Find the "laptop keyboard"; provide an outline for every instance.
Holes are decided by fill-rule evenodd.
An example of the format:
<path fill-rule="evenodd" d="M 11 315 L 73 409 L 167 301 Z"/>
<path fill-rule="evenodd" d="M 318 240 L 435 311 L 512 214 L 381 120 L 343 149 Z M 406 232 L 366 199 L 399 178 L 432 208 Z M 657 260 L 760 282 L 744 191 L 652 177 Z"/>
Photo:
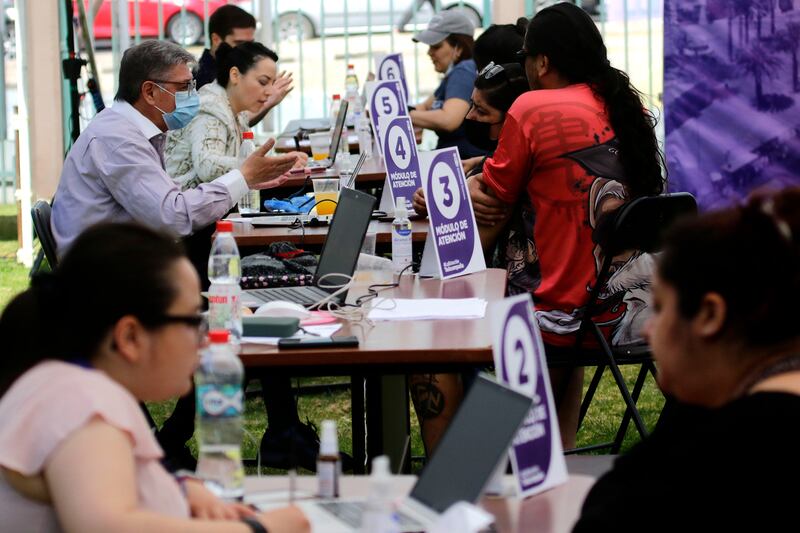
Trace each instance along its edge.
<path fill-rule="evenodd" d="M 367 502 L 318 502 L 318 505 L 328 512 L 332 514 L 353 528 L 360 528 L 362 523 L 362 518 L 367 508 Z M 397 516 L 399 520 L 399 526 L 401 530 L 407 530 L 411 529 L 420 531 L 424 529 L 424 525 L 408 515 L 398 511 Z"/>
<path fill-rule="evenodd" d="M 289 287 L 285 288 L 258 289 L 249 291 L 259 299 L 265 302 L 272 301 L 288 301 L 308 306 L 315 303 L 329 295 L 327 292 L 316 287 Z"/>

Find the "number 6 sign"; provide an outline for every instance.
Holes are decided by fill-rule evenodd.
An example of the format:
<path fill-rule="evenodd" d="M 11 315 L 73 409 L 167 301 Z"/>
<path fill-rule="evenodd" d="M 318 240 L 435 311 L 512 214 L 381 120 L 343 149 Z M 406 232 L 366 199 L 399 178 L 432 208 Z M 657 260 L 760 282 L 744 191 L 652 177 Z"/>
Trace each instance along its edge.
<path fill-rule="evenodd" d="M 402 54 L 397 53 L 381 56 L 376 56 L 377 70 L 377 80 L 399 80 L 406 100 L 408 99 L 408 91 Z"/>
<path fill-rule="evenodd" d="M 531 409 L 508 450 L 519 494 L 524 497 L 540 492 L 566 481 L 567 473 L 561 446 L 559 427 L 548 374 L 541 334 L 535 317 L 533 304 L 529 293 L 491 303 L 490 317 L 492 322 L 493 354 L 498 380 L 515 390 L 533 397 Z"/>

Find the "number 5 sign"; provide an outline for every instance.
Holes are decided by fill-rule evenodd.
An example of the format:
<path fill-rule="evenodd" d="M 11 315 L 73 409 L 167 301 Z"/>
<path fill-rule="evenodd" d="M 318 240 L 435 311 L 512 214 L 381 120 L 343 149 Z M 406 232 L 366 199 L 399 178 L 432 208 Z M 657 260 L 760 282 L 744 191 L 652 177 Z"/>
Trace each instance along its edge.
<path fill-rule="evenodd" d="M 531 409 L 516 435 L 509 450 L 509 454 L 516 480 L 519 495 L 525 497 L 541 492 L 566 481 L 567 472 L 562 449 L 556 412 L 548 375 L 546 359 L 540 332 L 534 313 L 534 308 L 529 294 L 524 294 L 491 304 L 490 316 L 492 321 L 493 355 L 498 380 L 519 392 L 529 395 L 533 398 Z"/>
<path fill-rule="evenodd" d="M 386 81 L 368 82 L 366 85 L 368 96 L 368 107 L 373 130 L 376 134 L 377 143 L 381 157 L 383 157 L 383 136 L 379 126 L 382 118 L 394 118 L 400 116 L 408 116 L 406 101 L 399 80 L 388 80 Z"/>
<path fill-rule="evenodd" d="M 376 56 L 377 76 L 377 80 L 399 80 L 407 102 L 408 99 L 408 91 L 402 54 L 398 53 L 381 56 Z"/>

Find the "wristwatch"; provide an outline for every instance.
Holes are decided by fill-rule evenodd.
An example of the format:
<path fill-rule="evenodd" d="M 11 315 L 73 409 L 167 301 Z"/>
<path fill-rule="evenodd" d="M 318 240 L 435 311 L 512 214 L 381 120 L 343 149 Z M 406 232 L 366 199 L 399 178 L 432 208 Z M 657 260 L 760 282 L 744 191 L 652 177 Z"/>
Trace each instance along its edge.
<path fill-rule="evenodd" d="M 256 518 L 252 517 L 245 517 L 240 520 L 249 526 L 254 533 L 268 533 L 268 531 Z"/>

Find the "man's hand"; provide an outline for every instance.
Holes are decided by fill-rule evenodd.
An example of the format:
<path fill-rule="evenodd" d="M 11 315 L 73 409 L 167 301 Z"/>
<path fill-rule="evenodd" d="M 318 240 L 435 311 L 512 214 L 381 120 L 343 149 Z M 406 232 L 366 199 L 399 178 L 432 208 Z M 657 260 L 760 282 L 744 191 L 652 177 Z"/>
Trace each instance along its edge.
<path fill-rule="evenodd" d="M 466 175 L 473 169 L 477 166 L 482 162 L 485 157 L 481 156 L 474 157 L 462 160 L 462 167 Z"/>
<path fill-rule="evenodd" d="M 293 155 L 297 157 L 297 160 L 293 168 L 294 169 L 302 168 L 306 166 L 309 158 L 308 154 L 304 152 L 293 151 L 288 153 L 288 155 Z"/>
<path fill-rule="evenodd" d="M 507 219 L 510 214 L 510 207 L 495 197 L 493 191 L 485 184 L 482 174 L 478 174 L 468 179 L 467 183 L 476 219 L 479 224 L 492 226 Z"/>
<path fill-rule="evenodd" d="M 413 208 L 416 213 L 421 216 L 427 216 L 427 207 L 425 202 L 424 193 L 422 188 L 418 188 L 413 195 L 412 202 Z"/>
<path fill-rule="evenodd" d="M 244 161 L 240 169 L 250 189 L 276 187 L 286 180 L 284 174 L 290 170 L 297 162 L 297 154 L 287 154 L 275 156 L 266 156 L 267 152 L 275 145 L 275 139 L 269 139 Z"/>
<path fill-rule="evenodd" d="M 310 531 L 310 524 L 307 518 L 300 509 L 294 506 L 286 507 L 259 514 L 258 519 L 267 530 L 271 533 L 306 533 Z"/>

